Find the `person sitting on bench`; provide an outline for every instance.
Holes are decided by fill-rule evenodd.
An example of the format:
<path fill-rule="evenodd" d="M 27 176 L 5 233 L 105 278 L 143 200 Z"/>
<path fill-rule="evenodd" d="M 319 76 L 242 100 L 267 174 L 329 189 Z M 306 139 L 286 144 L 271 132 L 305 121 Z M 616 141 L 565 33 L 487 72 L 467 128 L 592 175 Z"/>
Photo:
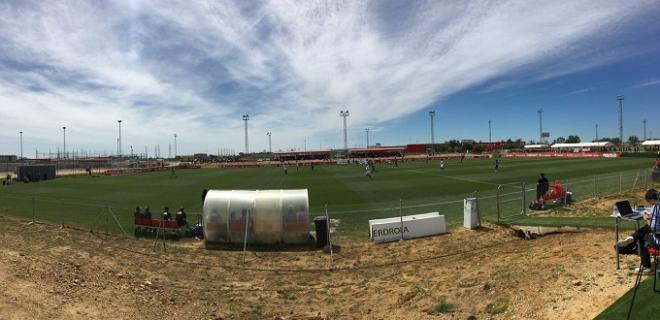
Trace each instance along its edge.
<path fill-rule="evenodd" d="M 164 207 L 164 209 L 162 213 L 162 220 L 167 221 L 171 220 L 171 215 L 168 207 Z"/>
<path fill-rule="evenodd" d="M 143 218 L 143 213 L 142 215 L 140 206 L 136 206 L 136 207 L 133 214 L 134 215 L 134 219 L 138 219 Z"/>
<path fill-rule="evenodd" d="M 636 241 L 637 241 L 640 249 L 640 257 L 643 270 L 644 273 L 651 273 L 651 262 L 649 253 L 646 247 L 660 245 L 660 240 L 657 233 L 660 232 L 660 206 L 658 203 L 658 192 L 654 189 L 649 189 L 645 195 L 645 200 L 649 203 L 650 207 L 649 209 L 643 212 L 643 218 L 646 223 L 646 225 L 636 231 L 631 235 L 617 243 L 618 248 L 626 247 Z M 634 271 L 639 272 L 639 268 Z"/>
<path fill-rule="evenodd" d="M 142 213 L 142 218 L 151 220 L 152 219 L 152 215 L 150 211 L 149 207 L 145 207 L 144 210 L 143 215 Z"/>
<path fill-rule="evenodd" d="M 187 216 L 184 210 L 184 208 L 180 208 L 180 209 L 176 214 L 175 219 L 179 227 L 187 225 Z"/>

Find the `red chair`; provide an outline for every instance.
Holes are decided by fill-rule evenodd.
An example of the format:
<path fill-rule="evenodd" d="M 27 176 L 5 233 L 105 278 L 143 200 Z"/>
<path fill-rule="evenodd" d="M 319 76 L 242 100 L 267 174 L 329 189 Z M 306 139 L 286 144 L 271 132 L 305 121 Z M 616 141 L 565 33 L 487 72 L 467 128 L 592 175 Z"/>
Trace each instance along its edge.
<path fill-rule="evenodd" d="M 658 276 L 658 256 L 660 256 L 660 247 L 649 247 L 648 250 L 650 256 L 653 256 L 654 261 L 653 264 L 654 280 L 653 284 L 653 288 L 654 292 L 660 292 L 660 290 L 656 288 L 656 284 Z"/>

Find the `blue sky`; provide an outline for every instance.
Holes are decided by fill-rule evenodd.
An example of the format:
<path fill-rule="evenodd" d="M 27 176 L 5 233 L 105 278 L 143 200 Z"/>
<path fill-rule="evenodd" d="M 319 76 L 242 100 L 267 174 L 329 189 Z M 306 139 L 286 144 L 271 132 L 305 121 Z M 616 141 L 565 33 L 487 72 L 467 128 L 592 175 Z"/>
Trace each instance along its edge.
<path fill-rule="evenodd" d="M 544 129 L 554 137 L 576 134 L 586 140 L 594 138 L 596 122 L 601 136 L 618 136 L 616 95 L 624 94 L 624 134 L 642 136 L 642 119 L 648 119 L 648 130 L 660 138 L 658 115 L 660 92 L 660 2 L 656 1 L 291 1 L 63 1 L 12 1 L 0 3 L 0 153 L 19 153 L 18 131 L 24 131 L 24 152 L 56 150 L 62 146 L 62 126 L 67 126 L 67 149 L 115 152 L 118 119 L 122 119 L 123 150 L 144 150 L 160 143 L 162 155 L 177 132 L 180 153 L 216 152 L 218 147 L 243 151 L 243 114 L 250 114 L 250 150 L 267 149 L 266 131 L 273 132 L 273 149 L 304 148 L 342 146 L 340 109 L 349 109 L 349 145 L 362 146 L 366 143 L 364 128 L 370 127 L 370 141 L 388 145 L 430 141 L 428 110 L 436 110 L 436 142 L 452 138 L 488 139 L 487 122 L 493 120 L 493 139 L 520 138 L 537 139 L 539 106 L 544 108 Z"/>

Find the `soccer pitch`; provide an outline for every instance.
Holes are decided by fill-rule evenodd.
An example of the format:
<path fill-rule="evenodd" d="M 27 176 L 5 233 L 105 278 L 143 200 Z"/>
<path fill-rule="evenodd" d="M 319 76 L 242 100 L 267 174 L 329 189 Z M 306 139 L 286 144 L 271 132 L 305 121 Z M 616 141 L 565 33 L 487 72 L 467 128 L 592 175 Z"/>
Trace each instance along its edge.
<path fill-rule="evenodd" d="M 355 164 L 308 167 L 290 167 L 286 176 L 281 168 L 215 169 L 178 170 L 174 176 L 169 172 L 146 173 L 133 175 L 92 177 L 88 176 L 62 177 L 54 180 L 27 184 L 20 183 L 0 189 L 0 212 L 14 215 L 89 228 L 107 227 L 109 231 L 119 232 L 113 217 L 105 214 L 108 210 L 112 211 L 127 231 L 132 224 L 132 211 L 135 206 L 148 206 L 156 217 L 165 205 L 173 212 L 184 206 L 189 214 L 201 213 L 201 193 L 203 189 L 247 190 L 262 189 L 290 189 L 305 188 L 309 190 L 311 216 L 320 215 L 327 204 L 330 217 L 340 219 L 339 231 L 348 233 L 359 232 L 366 235 L 367 219 L 398 216 L 400 204 L 404 214 L 438 211 L 446 216 L 449 227 L 462 223 L 463 198 L 474 195 L 480 197 L 480 210 L 484 219 L 495 220 L 495 193 L 499 184 L 526 182 L 532 189 L 539 173 L 544 172 L 550 180 L 570 181 L 649 168 L 653 162 L 649 159 L 621 158 L 617 159 L 500 159 L 500 168 L 496 172 L 493 160 L 466 159 L 462 164 L 457 160 L 445 160 L 445 169 L 440 169 L 440 161 L 399 162 L 398 167 L 388 164 L 377 164 L 374 178 L 370 180 L 365 174 L 364 166 Z M 519 210 L 521 201 L 515 200 L 503 205 L 503 210 Z M 576 192 L 579 197 L 591 191 Z M 517 190 L 512 187 L 501 191 L 506 192 Z"/>

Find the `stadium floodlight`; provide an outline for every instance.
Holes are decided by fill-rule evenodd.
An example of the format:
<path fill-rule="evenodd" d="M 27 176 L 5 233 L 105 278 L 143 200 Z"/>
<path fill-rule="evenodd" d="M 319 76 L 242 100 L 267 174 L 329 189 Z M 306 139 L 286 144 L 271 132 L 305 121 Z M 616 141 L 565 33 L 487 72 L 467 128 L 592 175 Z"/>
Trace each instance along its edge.
<path fill-rule="evenodd" d="M 435 111 L 433 110 L 432 109 L 429 113 L 431 127 L 431 143 L 433 150 L 434 151 L 435 151 L 434 134 L 434 121 Z"/>
<path fill-rule="evenodd" d="M 619 104 L 619 131 L 620 145 L 621 151 L 623 148 L 623 142 L 624 144 L 623 135 L 623 105 L 624 95 L 620 95 L 615 98 L 618 100 Z"/>
<path fill-rule="evenodd" d="M 178 134 L 174 133 L 174 158 L 178 157 L 177 156 L 177 135 Z"/>
<path fill-rule="evenodd" d="M 66 157 L 66 127 L 64 126 L 62 127 L 63 131 L 63 157 Z"/>
<path fill-rule="evenodd" d="M 121 126 L 122 120 L 118 120 L 118 140 L 117 153 L 119 157 L 122 157 L 122 149 L 121 132 Z"/>
<path fill-rule="evenodd" d="M 23 132 L 21 132 L 23 131 L 19 132 L 20 136 L 20 157 L 22 160 L 23 156 Z"/>
<path fill-rule="evenodd" d="M 540 140 L 539 140 L 542 145 L 543 141 L 543 124 L 542 120 L 543 108 L 539 108 L 537 112 L 538 112 L 539 116 L 539 136 Z"/>
<path fill-rule="evenodd" d="M 489 143 L 492 143 L 492 121 L 490 120 L 488 120 L 489 136 Z"/>
<path fill-rule="evenodd" d="M 245 153 L 247 154 L 249 153 L 248 134 L 248 124 L 249 116 L 248 114 L 244 114 L 242 117 L 243 121 L 244 119 L 245 137 Z"/>
<path fill-rule="evenodd" d="M 344 150 L 348 150 L 347 133 L 347 118 L 349 115 L 349 110 L 340 110 L 340 115 L 343 119 L 343 128 L 344 146 Z"/>
<path fill-rule="evenodd" d="M 599 126 L 596 122 L 595 126 L 596 136 L 595 140 L 598 141 L 599 139 L 599 135 L 598 130 Z"/>
<path fill-rule="evenodd" d="M 272 134 L 271 132 L 267 132 L 268 139 L 269 153 L 272 153 L 272 149 L 271 138 Z"/>
<path fill-rule="evenodd" d="M 643 140 L 646 141 L 647 139 L 647 129 L 646 124 L 647 126 L 647 120 L 645 119 L 641 122 L 643 122 Z"/>
<path fill-rule="evenodd" d="M 366 136 L 366 148 L 369 148 L 369 133 L 370 129 L 369 128 L 365 128 Z"/>

